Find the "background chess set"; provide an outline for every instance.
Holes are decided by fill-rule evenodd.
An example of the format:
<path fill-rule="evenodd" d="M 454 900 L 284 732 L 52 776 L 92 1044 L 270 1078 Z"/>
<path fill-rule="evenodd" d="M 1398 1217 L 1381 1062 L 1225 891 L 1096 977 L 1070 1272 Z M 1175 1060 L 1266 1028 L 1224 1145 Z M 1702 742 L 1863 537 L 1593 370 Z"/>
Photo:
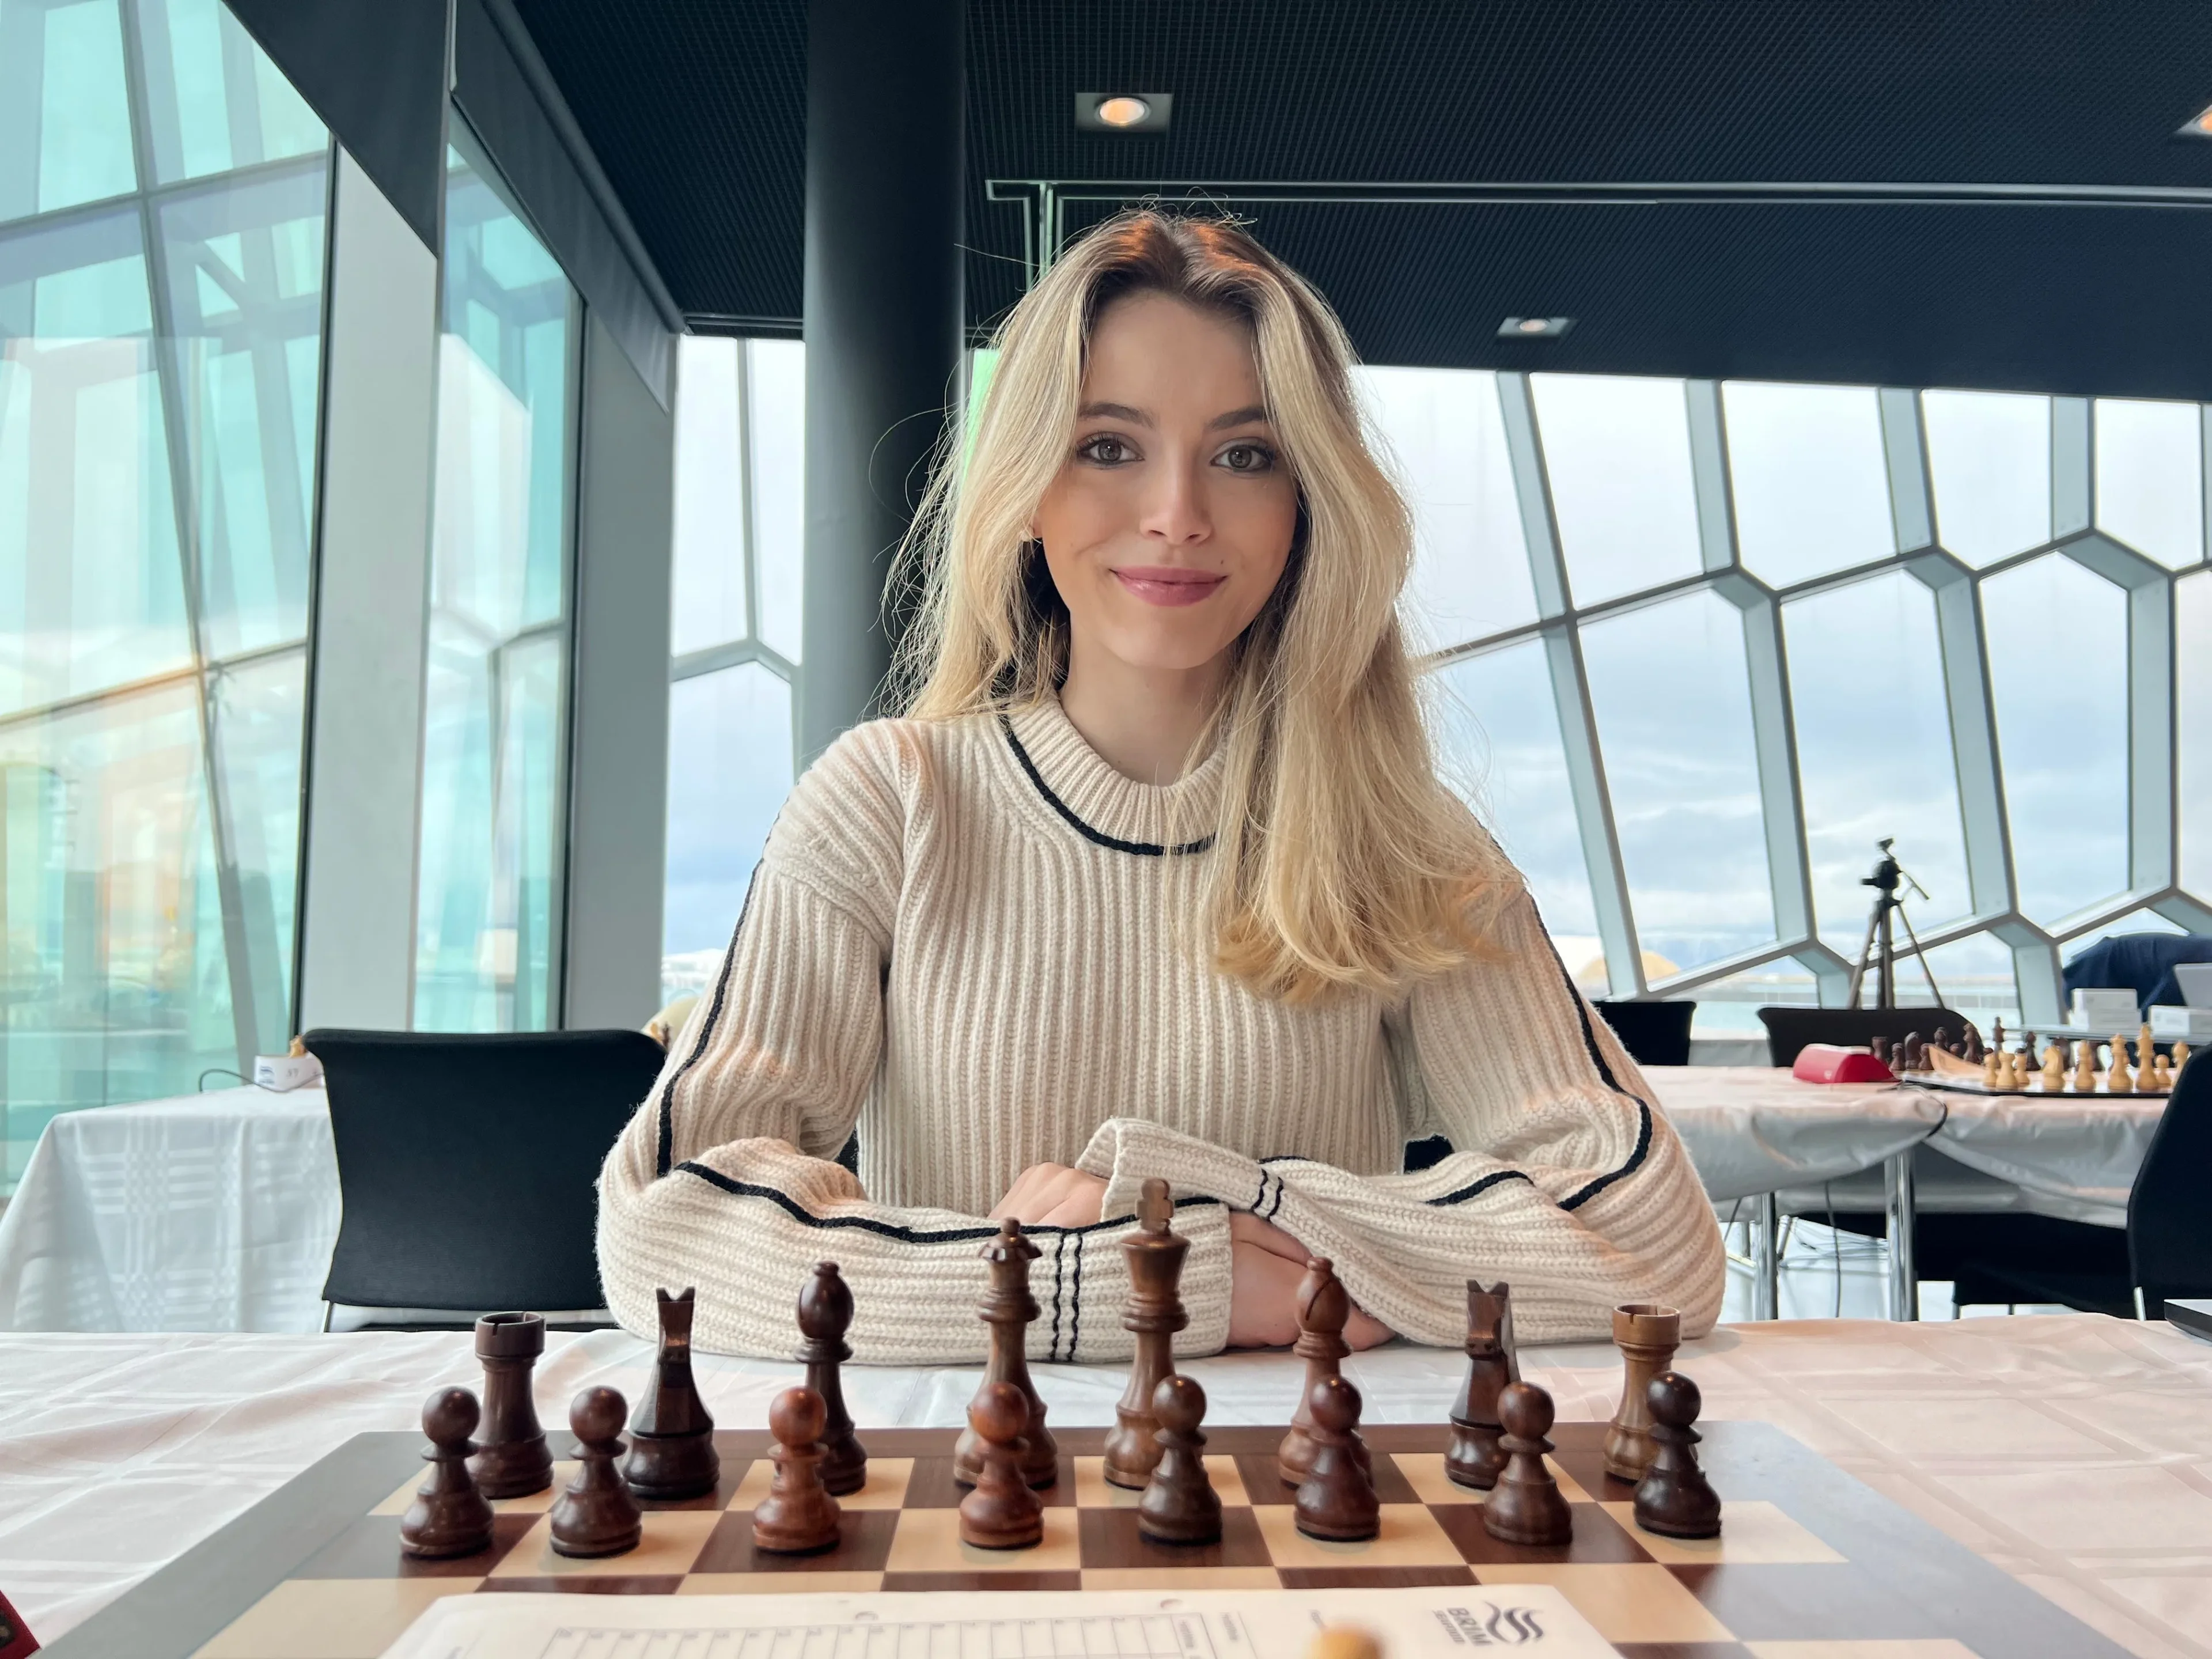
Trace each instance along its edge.
<path fill-rule="evenodd" d="M 2122 1032 L 2103 1043 L 2097 1040 L 2051 1041 L 2040 1052 L 2033 1050 L 2034 1033 L 2027 1033 L 2023 1049 L 2008 1049 L 2002 1024 L 1997 1023 L 1987 1048 L 1970 1022 L 1963 1038 L 1946 1042 L 1947 1033 L 1941 1028 L 1924 1043 L 1913 1033 L 1893 1048 L 1878 1041 L 1875 1056 L 1886 1061 L 1901 1081 L 1966 1092 L 2053 1096 L 2166 1097 L 2191 1051 L 2185 1042 L 2172 1042 L 2170 1054 L 2158 1053 L 2151 1025 L 2142 1024 L 2130 1054 L 2130 1039 Z"/>

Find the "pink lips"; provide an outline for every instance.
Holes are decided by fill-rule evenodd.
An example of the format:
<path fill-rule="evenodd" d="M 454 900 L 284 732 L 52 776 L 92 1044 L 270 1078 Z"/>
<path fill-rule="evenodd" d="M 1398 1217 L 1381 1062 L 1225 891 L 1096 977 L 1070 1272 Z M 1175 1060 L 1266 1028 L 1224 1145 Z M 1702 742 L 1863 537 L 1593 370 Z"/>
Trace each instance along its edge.
<path fill-rule="evenodd" d="M 1196 604 L 1212 594 L 1226 580 L 1224 574 L 1176 567 L 1137 566 L 1115 568 L 1112 573 L 1128 592 L 1148 604 L 1164 606 L 1181 606 Z"/>

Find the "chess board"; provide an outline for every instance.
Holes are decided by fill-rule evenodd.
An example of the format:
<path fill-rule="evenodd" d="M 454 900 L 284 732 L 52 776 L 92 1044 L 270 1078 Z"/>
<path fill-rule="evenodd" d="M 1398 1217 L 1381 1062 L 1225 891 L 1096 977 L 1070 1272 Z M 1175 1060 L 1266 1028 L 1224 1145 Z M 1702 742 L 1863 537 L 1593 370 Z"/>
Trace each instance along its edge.
<path fill-rule="evenodd" d="M 1441 1425 L 1366 1426 L 1382 1516 L 1379 1537 L 1361 1544 L 1321 1543 L 1301 1535 L 1273 1460 L 1281 1427 L 1209 1426 L 1206 1463 L 1225 1505 L 1223 1540 L 1200 1547 L 1152 1545 L 1137 1533 L 1134 1496 L 1103 1480 L 1103 1429 L 1055 1430 L 1063 1454 L 1041 1547 L 1001 1553 L 961 1544 L 949 1430 L 862 1430 L 871 1460 L 866 1489 L 843 1500 L 843 1542 L 822 1555 L 778 1558 L 753 1548 L 749 1512 L 767 1488 L 766 1433 L 717 1431 L 723 1479 L 714 1494 L 682 1503 L 646 1504 L 641 1547 L 605 1560 L 567 1560 L 549 1548 L 548 1510 L 574 1465 L 556 1464 L 554 1490 L 497 1504 L 494 1547 L 475 1557 L 415 1562 L 399 1551 L 399 1520 L 421 1476 L 423 1442 L 404 1432 L 361 1435 L 46 1650 L 55 1656 L 129 1654 L 146 1659 L 364 1659 L 378 1654 L 438 1596 L 511 1591 L 653 1594 L 1328 1588 L 1535 1583 L 1555 1585 L 1627 1659 L 2118 1659 L 2124 1653 L 2026 1587 L 1765 1423 L 1703 1424 L 1705 1465 L 1727 1506 L 1720 1539 L 1683 1543 L 1643 1533 L 1632 1522 L 1632 1489 L 1601 1471 L 1601 1423 L 1559 1423 L 1554 1465 L 1574 1510 L 1574 1540 L 1558 1548 L 1505 1546 L 1483 1530 L 1480 1498 L 1444 1478 Z"/>

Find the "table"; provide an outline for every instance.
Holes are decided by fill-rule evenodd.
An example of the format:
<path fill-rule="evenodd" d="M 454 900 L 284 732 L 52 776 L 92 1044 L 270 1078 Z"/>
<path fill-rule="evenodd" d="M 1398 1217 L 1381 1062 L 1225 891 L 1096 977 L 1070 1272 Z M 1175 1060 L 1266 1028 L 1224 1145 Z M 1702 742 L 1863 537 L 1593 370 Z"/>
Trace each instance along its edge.
<path fill-rule="evenodd" d="M 337 1233 L 340 1201 L 325 1095 L 313 1087 L 281 1095 L 249 1088 L 58 1115 L 35 1150 L 15 1200 L 0 1220 L 0 1329 L 314 1331 L 321 1322 L 320 1289 Z M 2097 1224 L 2124 1226 L 2126 1195 L 2164 1103 L 2159 1099 L 2083 1102 L 1942 1092 L 1893 1085 L 1810 1085 L 1775 1067 L 1645 1067 L 1645 1074 L 1717 1205 L 1752 1205 L 1756 1316 L 1772 1318 L 1778 1299 L 1779 1194 L 1879 1172 L 1883 1190 L 1848 1207 L 1885 1206 L 1892 1217 L 1892 1314 L 1905 1318 L 1914 1307 L 1910 1219 L 1917 1210 L 2015 1206 Z"/>
<path fill-rule="evenodd" d="M 1903 1325 L 1878 1322 L 1808 1322 L 1726 1327 L 1683 1349 L 1680 1362 L 1703 1386 L 1708 1416 L 1770 1420 L 2146 1659 L 2212 1659 L 2212 1348 L 2170 1328 L 2084 1315 Z M 0 1334 L 0 1581 L 40 1638 L 50 1641 L 359 1431 L 411 1429 L 431 1388 L 478 1380 L 464 1333 L 338 1335 Z M 1465 1361 L 1455 1352 L 1395 1344 L 1345 1362 L 1375 1421 L 1435 1421 L 1447 1409 Z M 981 1371 L 850 1367 L 847 1399 L 861 1426 L 957 1425 Z M 1272 1352 L 1186 1362 L 1207 1390 L 1212 1423 L 1282 1421 L 1301 1370 L 1291 1355 Z M 651 1351 L 623 1333 L 551 1336 L 538 1376 L 541 1411 L 586 1384 L 606 1382 L 632 1395 L 645 1384 Z M 1583 1345 L 1526 1351 L 1523 1372 L 1553 1390 L 1565 1419 L 1610 1415 L 1620 1370 L 1609 1347 Z M 757 1422 L 797 1366 L 701 1356 L 696 1367 L 708 1406 L 724 1423 Z M 1106 1425 L 1125 1379 L 1120 1369 L 1038 1365 L 1034 1371 L 1057 1425 Z"/>
<path fill-rule="evenodd" d="M 281 1094 L 249 1086 L 173 1099 L 62 1113 L 50 1121 L 0 1222 L 0 1330 L 316 1330 L 322 1321 L 321 1290 L 337 1233 L 341 1202 L 325 1095 L 319 1086 Z"/>

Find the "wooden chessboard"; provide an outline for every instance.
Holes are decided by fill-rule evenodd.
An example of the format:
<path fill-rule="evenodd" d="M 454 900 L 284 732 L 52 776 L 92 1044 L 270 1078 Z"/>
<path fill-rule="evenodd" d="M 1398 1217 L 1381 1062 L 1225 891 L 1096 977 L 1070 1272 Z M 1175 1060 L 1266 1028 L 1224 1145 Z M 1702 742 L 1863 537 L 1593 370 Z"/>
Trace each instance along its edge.
<path fill-rule="evenodd" d="M 1441 1426 L 1382 1425 L 1365 1428 L 1382 1510 L 1381 1535 L 1364 1544 L 1322 1544 L 1300 1535 L 1273 1461 L 1281 1427 L 1211 1426 L 1206 1460 L 1225 1509 L 1223 1540 L 1195 1548 L 1151 1545 L 1136 1532 L 1133 1494 L 1107 1486 L 1101 1474 L 1103 1429 L 1058 1429 L 1062 1476 L 1047 1493 L 1045 1542 L 1031 1551 L 988 1553 L 958 1541 L 951 1430 L 863 1430 L 871 1460 L 867 1487 L 843 1501 L 843 1545 L 817 1557 L 773 1557 L 753 1549 L 749 1511 L 767 1488 L 766 1434 L 717 1431 L 723 1481 L 708 1498 L 646 1505 L 644 1543 L 629 1554 L 598 1561 L 565 1560 L 549 1548 L 546 1517 L 555 1491 L 498 1503 L 493 1548 L 457 1561 L 416 1562 L 399 1552 L 399 1520 L 421 1476 L 423 1442 L 410 1433 L 362 1434 L 46 1650 L 54 1656 L 130 1654 L 145 1659 L 343 1659 L 378 1655 L 434 1598 L 468 1592 L 568 1591 L 629 1594 L 902 1590 L 949 1591 L 1380 1587 L 1510 1583 L 1554 1584 L 1627 1659 L 1759 1659 L 1765 1643 L 1848 1642 L 1850 1659 L 2122 1659 L 2123 1651 L 2004 1573 L 1765 1423 L 1702 1424 L 1705 1465 L 1726 1504 L 1723 1536 L 1705 1542 L 1668 1541 L 1633 1527 L 1630 1489 L 1601 1472 L 1601 1423 L 1559 1424 L 1555 1463 L 1574 1513 L 1574 1541 L 1560 1548 L 1504 1546 L 1482 1529 L 1480 1498 L 1444 1478 Z M 574 1466 L 556 1464 L 556 1492 Z"/>

